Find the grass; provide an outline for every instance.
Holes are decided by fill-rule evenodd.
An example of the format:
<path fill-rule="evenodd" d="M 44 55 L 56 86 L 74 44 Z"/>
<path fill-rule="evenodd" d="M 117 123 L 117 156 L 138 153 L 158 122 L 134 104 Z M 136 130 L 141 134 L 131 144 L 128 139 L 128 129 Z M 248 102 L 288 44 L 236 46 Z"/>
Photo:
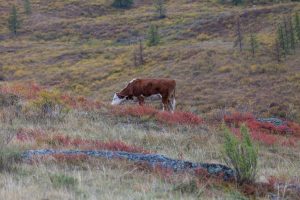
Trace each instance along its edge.
<path fill-rule="evenodd" d="M 167 155 L 171 157 L 199 162 L 222 163 L 221 147 L 224 141 L 224 136 L 219 125 L 225 115 L 236 111 L 253 113 L 259 117 L 279 117 L 300 123 L 299 84 L 299 49 L 278 64 L 273 58 L 272 44 L 274 37 L 275 24 L 289 11 L 295 12 L 300 10 L 299 4 L 288 2 L 252 6 L 246 5 L 236 7 L 211 1 L 198 2 L 167 1 L 167 18 L 160 20 L 155 19 L 153 6 L 147 1 L 140 1 L 129 10 L 119 10 L 111 7 L 109 1 L 97 0 L 83 2 L 78 0 L 50 1 L 31 0 L 33 14 L 29 16 L 23 14 L 23 3 L 19 1 L 0 1 L 0 77 L 6 81 L 0 83 L 0 127 L 5 127 L 5 132 L 14 135 L 22 131 L 42 132 L 46 137 L 38 142 L 36 140 L 22 141 L 13 138 L 5 148 L 9 152 L 15 149 L 21 151 L 33 148 L 54 148 L 53 139 L 57 136 L 73 140 L 101 141 L 104 145 L 114 141 L 119 141 L 131 147 L 141 147 L 143 150 Z M 33 192 L 36 199 L 96 199 L 100 196 L 105 199 L 200 199 L 243 199 L 245 195 L 240 189 L 213 182 L 201 182 L 189 174 L 173 174 L 169 175 L 151 171 L 124 161 L 97 160 L 80 158 L 74 162 L 69 162 L 71 158 L 65 160 L 58 156 L 35 163 L 20 163 L 3 159 L 13 170 L 0 171 L 0 196 L 9 199 L 32 199 Z M 299 141 L 288 135 L 267 133 L 263 134 L 252 126 L 252 136 L 259 147 L 258 173 L 256 181 L 267 182 L 272 175 L 277 179 L 286 175 L 286 182 L 299 178 Z M 171 115 L 155 110 L 161 106 L 153 102 L 152 107 L 143 108 L 128 106 L 121 107 L 112 112 L 113 108 L 106 104 L 111 101 L 113 93 L 125 87 L 128 81 L 136 77 L 167 77 L 177 79 L 177 113 Z M 237 13 L 242 14 L 243 30 L 247 32 L 254 30 L 260 45 L 259 49 L 254 60 L 246 49 L 241 54 L 234 46 L 235 17 Z M 150 24 L 158 25 L 161 43 L 154 47 L 147 47 L 144 40 L 145 66 L 133 67 L 132 53 L 137 44 L 136 36 L 145 36 Z M 18 37 L 11 37 L 6 23 L 12 3 L 16 3 L 23 24 Z M 49 100 L 60 103 L 66 112 L 53 111 L 52 115 L 42 116 L 41 107 Z M 65 148 L 82 148 L 75 145 L 66 145 Z M 41 96 L 42 92 L 48 88 L 49 92 Z M 63 145 L 59 143 L 55 147 L 59 149 Z M 262 199 L 268 199 L 266 194 Z"/>
<path fill-rule="evenodd" d="M 203 119 L 192 113 L 181 115 L 174 114 L 174 119 L 179 120 L 178 116 L 185 119 L 201 119 L 200 123 L 193 124 L 176 121 L 172 123 L 160 121 L 153 118 L 158 111 L 153 108 L 127 107 L 120 107 L 127 112 L 116 113 L 109 105 L 103 104 L 92 109 L 88 105 L 93 105 L 93 101 L 86 100 L 73 96 L 56 96 L 58 102 L 65 101 L 66 105 L 78 105 L 70 108 L 69 112 L 63 116 L 63 120 L 58 120 L 49 116 L 38 120 L 29 116 L 35 115 L 40 116 L 39 111 L 34 109 L 22 109 L 18 116 L 13 116 L 11 125 L 6 123 L 7 118 L 0 120 L 0 125 L 9 127 L 14 137 L 6 147 L 10 149 L 16 149 L 20 152 L 29 149 L 99 149 L 122 150 L 137 152 L 149 152 L 163 154 L 173 158 L 189 160 L 196 162 L 223 163 L 222 152 L 224 136 L 221 126 L 221 120 L 210 122 L 211 117 L 203 115 Z M 68 198 L 93 199 L 100 195 L 107 199 L 112 196 L 117 199 L 139 198 L 148 199 L 158 198 L 169 199 L 192 199 L 201 198 L 210 199 L 221 198 L 229 199 L 253 195 L 254 187 L 250 186 L 239 188 L 229 183 L 223 183 L 216 177 L 207 176 L 207 173 L 200 171 L 194 175 L 189 173 L 175 173 L 158 168 L 150 169 L 142 164 L 137 164 L 122 160 L 113 160 L 89 158 L 85 156 L 72 156 L 54 155 L 29 162 L 14 160 L 10 161 L 6 159 L 5 163 L 10 165 L 13 170 L 3 170 L 0 174 L 0 184 L 6 185 L 0 189 L 0 194 L 8 199 L 15 199 L 21 196 L 25 199 L 33 198 L 30 194 L 35 190 L 36 197 L 63 199 Z M 299 172 L 299 157 L 297 153 L 299 146 L 299 142 L 292 146 L 283 146 L 277 143 L 270 145 L 259 142 L 258 167 L 256 181 L 268 182 L 269 177 L 274 177 L 277 181 L 284 175 L 286 183 L 292 181 Z M 8 85 L 3 91 L 14 92 L 21 101 L 23 107 L 47 93 L 44 88 L 23 85 L 24 89 L 18 90 L 18 86 Z M 253 118 L 236 114 L 226 120 L 243 120 Z M 12 108 L 2 107 L 0 113 L 6 115 L 14 110 Z M 263 192 L 262 199 L 267 199 L 267 194 Z M 292 124 L 295 129 L 297 128 L 296 124 Z M 25 90 L 26 86 L 32 89 Z M 143 112 L 130 112 L 139 110 Z M 62 119 L 60 115 L 55 117 Z"/>

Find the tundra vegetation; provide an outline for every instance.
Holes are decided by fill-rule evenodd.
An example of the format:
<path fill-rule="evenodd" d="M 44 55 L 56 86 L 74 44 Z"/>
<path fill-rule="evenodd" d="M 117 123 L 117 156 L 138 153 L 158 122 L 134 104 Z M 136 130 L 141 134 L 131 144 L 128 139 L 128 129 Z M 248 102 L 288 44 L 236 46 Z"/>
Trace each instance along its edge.
<path fill-rule="evenodd" d="M 300 91 L 299 54 L 300 48 L 299 2 L 295 1 L 196 1 L 147 1 L 142 0 L 126 1 L 103 0 L 81 1 L 77 0 L 59 1 L 19 1 L 15 0 L 9 1 L 0 0 L 0 155 L 0 196 L 6 199 L 33 199 L 33 194 L 36 199 L 96 199 L 100 196 L 104 199 L 268 199 L 299 199 L 299 185 Z M 124 151 L 134 153 L 154 153 L 166 155 L 172 158 L 204 163 L 219 163 L 227 165 L 237 172 L 234 180 L 225 180 L 202 169 L 191 171 L 177 172 L 159 167 L 150 167 L 145 163 L 135 163 L 127 160 L 94 158 L 83 155 L 69 155 L 59 154 L 28 160 L 22 158 L 23 152 L 32 149 L 64 149 Z M 174 114 L 159 111 L 161 105 L 155 102 L 147 102 L 143 108 L 130 103 L 112 108 L 109 104 L 114 93 L 125 87 L 133 77 L 167 77 L 177 80 L 177 110 Z M 163 13 L 167 16 L 158 17 L 160 3 Z M 281 119 L 270 122 L 259 119 Z M 158 28 L 149 32 L 150 25 Z M 30 5 L 30 15 L 27 9 Z"/>

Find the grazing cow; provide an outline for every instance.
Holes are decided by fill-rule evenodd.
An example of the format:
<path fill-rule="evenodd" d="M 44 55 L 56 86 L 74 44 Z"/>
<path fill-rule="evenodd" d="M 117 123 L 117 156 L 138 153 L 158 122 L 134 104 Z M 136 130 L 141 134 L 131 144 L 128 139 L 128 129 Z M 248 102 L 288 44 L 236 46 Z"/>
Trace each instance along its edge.
<path fill-rule="evenodd" d="M 175 80 L 169 79 L 133 79 L 133 80 L 129 82 L 127 86 L 124 89 L 117 93 L 115 93 L 113 99 L 111 103 L 113 105 L 117 105 L 122 103 L 123 101 L 128 100 L 132 100 L 135 98 L 137 98 L 140 105 L 144 104 L 144 98 L 158 96 L 162 99 L 163 106 L 163 110 L 169 110 L 174 111 L 176 102 L 175 99 L 175 92 L 176 84 Z"/>

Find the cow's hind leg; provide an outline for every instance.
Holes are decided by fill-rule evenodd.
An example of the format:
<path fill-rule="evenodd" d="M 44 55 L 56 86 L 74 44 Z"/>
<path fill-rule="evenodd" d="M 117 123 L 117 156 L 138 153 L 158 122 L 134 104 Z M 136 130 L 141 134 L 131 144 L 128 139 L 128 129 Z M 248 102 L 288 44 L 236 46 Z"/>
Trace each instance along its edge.
<path fill-rule="evenodd" d="M 169 110 L 169 102 L 168 97 L 162 97 L 163 109 L 163 111 L 168 110 Z"/>
<path fill-rule="evenodd" d="M 172 114 L 175 110 L 176 105 L 175 94 L 175 89 L 174 89 L 171 96 L 171 106 Z"/>
<path fill-rule="evenodd" d="M 176 111 L 175 110 L 176 104 L 176 102 L 175 98 L 173 98 L 171 104 L 172 108 L 172 112 Z"/>
<path fill-rule="evenodd" d="M 173 108 L 172 103 L 170 100 L 170 99 L 168 99 L 168 111 L 174 112 L 173 111 L 172 106 Z"/>

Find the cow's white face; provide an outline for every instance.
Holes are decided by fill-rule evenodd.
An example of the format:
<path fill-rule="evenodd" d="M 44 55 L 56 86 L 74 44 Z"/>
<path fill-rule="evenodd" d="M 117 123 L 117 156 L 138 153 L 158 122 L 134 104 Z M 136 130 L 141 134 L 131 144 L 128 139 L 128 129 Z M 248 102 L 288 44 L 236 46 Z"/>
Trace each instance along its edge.
<path fill-rule="evenodd" d="M 111 105 L 118 105 L 122 103 L 122 102 L 126 100 L 126 98 L 122 98 L 118 97 L 119 96 L 115 93 L 113 97 L 113 99 L 111 103 Z"/>

